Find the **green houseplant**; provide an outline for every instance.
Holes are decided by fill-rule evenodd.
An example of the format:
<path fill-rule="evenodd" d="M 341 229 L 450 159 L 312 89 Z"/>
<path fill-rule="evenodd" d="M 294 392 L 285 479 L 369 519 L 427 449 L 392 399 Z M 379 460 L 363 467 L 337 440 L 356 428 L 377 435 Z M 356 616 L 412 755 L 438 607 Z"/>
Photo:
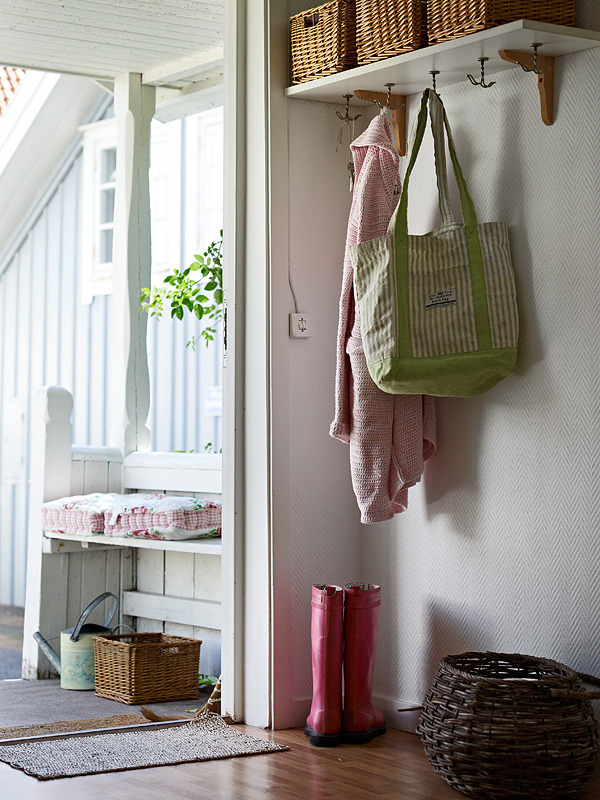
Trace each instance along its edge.
<path fill-rule="evenodd" d="M 218 240 L 210 242 L 204 253 L 194 255 L 194 261 L 186 268 L 181 270 L 176 268 L 164 278 L 164 287 L 143 288 L 140 298 L 142 310 L 158 318 L 162 316 L 166 303 L 170 304 L 170 317 L 182 320 L 186 312 L 192 313 L 200 320 L 204 320 L 208 323 L 202 330 L 199 336 L 194 336 L 186 345 L 194 348 L 202 337 L 207 347 L 216 334 L 216 326 L 223 317 L 223 281 L 222 258 L 223 232 L 221 228 Z"/>

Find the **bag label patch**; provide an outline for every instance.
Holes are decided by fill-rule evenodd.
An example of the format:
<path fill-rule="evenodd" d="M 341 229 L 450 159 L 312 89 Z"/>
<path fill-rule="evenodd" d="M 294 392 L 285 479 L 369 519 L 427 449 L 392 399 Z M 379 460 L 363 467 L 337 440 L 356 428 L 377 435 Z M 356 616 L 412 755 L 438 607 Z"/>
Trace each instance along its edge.
<path fill-rule="evenodd" d="M 425 308 L 430 309 L 442 306 L 455 305 L 456 303 L 456 289 L 452 288 L 427 295 Z"/>

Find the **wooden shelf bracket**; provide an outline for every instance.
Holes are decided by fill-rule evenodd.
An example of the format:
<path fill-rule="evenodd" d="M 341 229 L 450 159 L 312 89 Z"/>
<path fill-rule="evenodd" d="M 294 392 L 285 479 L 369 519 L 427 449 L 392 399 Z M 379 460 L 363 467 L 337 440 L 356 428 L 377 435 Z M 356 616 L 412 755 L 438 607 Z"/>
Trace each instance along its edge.
<path fill-rule="evenodd" d="M 406 96 L 400 95 L 395 95 L 388 92 L 381 92 L 362 90 L 355 90 L 354 93 L 357 98 L 378 104 L 382 108 L 388 107 L 391 114 L 391 122 L 394 135 L 395 146 L 401 156 L 406 155 Z"/>
<path fill-rule="evenodd" d="M 541 107 L 541 114 L 544 124 L 551 126 L 554 120 L 554 58 L 537 54 L 537 45 L 533 45 L 534 53 L 511 50 L 498 50 L 498 56 L 508 62 L 518 64 L 526 71 L 535 72 L 537 78 Z"/>

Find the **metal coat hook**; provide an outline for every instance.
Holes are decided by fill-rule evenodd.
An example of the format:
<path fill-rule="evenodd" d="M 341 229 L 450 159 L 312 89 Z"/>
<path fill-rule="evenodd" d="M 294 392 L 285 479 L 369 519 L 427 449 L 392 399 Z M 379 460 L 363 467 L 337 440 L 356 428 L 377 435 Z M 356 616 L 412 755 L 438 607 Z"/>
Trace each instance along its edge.
<path fill-rule="evenodd" d="M 485 81 L 485 64 L 489 59 L 486 57 L 477 58 L 481 65 L 481 77 L 479 81 L 475 80 L 475 79 L 470 73 L 466 76 L 474 86 L 480 86 L 484 88 L 489 88 L 493 86 L 497 82 L 493 81 L 486 84 Z"/>
<path fill-rule="evenodd" d="M 391 90 L 395 84 L 391 83 L 386 83 L 387 93 L 368 90 L 363 90 L 357 89 L 354 93 L 359 99 L 375 103 L 379 108 L 382 113 L 389 111 L 391 115 L 391 123 L 394 134 L 394 140 L 395 146 L 399 154 L 403 156 L 406 154 L 406 95 L 392 95 Z M 394 101 L 394 105 L 390 104 Z"/>
<path fill-rule="evenodd" d="M 436 80 L 436 76 L 441 73 L 440 72 L 439 70 L 432 70 L 428 72 L 430 73 L 428 74 L 432 75 L 432 85 L 433 91 L 437 94 Z"/>
<path fill-rule="evenodd" d="M 515 61 L 525 72 L 529 72 L 533 73 L 537 75 L 542 75 L 546 72 L 549 71 L 550 67 L 540 71 L 537 67 L 537 60 L 538 62 L 537 52 L 538 48 L 542 46 L 542 43 L 532 43 L 531 46 L 534 51 L 533 63 L 533 67 L 531 68 L 526 67 L 521 61 Z"/>
<path fill-rule="evenodd" d="M 349 103 L 353 96 L 352 94 L 346 94 L 342 97 L 344 97 L 346 101 L 345 111 L 343 116 L 339 111 L 335 112 L 338 117 L 344 122 L 353 122 L 363 115 L 359 114 L 353 117 L 349 116 Z"/>
<path fill-rule="evenodd" d="M 353 158 L 350 146 L 354 138 L 354 122 L 363 115 L 359 114 L 354 116 L 349 116 L 349 103 L 353 96 L 352 94 L 345 94 L 344 97 L 346 101 L 344 116 L 338 111 L 334 112 L 343 123 L 339 132 L 337 142 L 336 153 L 342 143 L 344 129 L 346 125 L 348 129 L 348 134 L 349 160 L 347 164 L 347 169 L 349 177 L 349 188 L 352 193 L 355 180 L 355 171 Z"/>
<path fill-rule="evenodd" d="M 391 111 L 396 111 L 405 106 L 407 104 L 401 104 L 397 106 L 391 106 L 390 102 L 391 98 L 391 91 L 395 84 L 393 83 L 386 83 L 385 85 L 387 89 L 386 107 Z"/>

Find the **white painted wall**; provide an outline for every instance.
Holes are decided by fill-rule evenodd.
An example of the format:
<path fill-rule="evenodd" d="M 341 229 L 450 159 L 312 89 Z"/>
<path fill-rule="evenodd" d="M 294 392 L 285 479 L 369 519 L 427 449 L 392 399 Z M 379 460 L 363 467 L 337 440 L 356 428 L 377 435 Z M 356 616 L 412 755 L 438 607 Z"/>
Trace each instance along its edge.
<path fill-rule="evenodd" d="M 422 484 L 410 490 L 408 512 L 388 523 L 361 526 L 350 484 L 347 447 L 327 436 L 333 409 L 334 347 L 345 228 L 349 203 L 345 172 L 346 154 L 334 153 L 338 124 L 333 107 L 305 101 L 288 101 L 289 162 L 290 266 L 301 307 L 314 319 L 314 338 L 307 341 L 289 341 L 289 477 L 291 570 L 290 602 L 293 681 L 290 702 L 301 725 L 302 698 L 310 699 L 310 589 L 312 582 L 360 580 L 382 583 L 382 600 L 374 691 L 390 713 L 399 701 L 420 701 L 442 655 L 469 649 L 519 652 L 555 658 L 583 671 L 600 675 L 600 551 L 596 497 L 600 436 L 598 398 L 598 260 L 600 157 L 596 139 L 600 120 L 600 48 L 556 60 L 556 122 L 551 128 L 541 124 L 536 80 L 516 69 L 500 75 L 496 87 L 486 92 L 465 82 L 441 91 L 453 128 L 459 154 L 481 220 L 502 220 L 510 225 L 521 320 L 520 354 L 517 372 L 487 394 L 470 400 L 448 399 L 438 401 L 438 452 L 428 463 Z M 411 184 L 410 221 L 413 232 L 424 232 L 436 222 L 435 197 L 422 158 Z M 578 26 L 600 30 L 600 8 L 591 0 L 579 2 Z M 413 120 L 419 97 L 411 97 L 408 122 Z M 289 295 L 276 298 L 293 309 Z"/>

